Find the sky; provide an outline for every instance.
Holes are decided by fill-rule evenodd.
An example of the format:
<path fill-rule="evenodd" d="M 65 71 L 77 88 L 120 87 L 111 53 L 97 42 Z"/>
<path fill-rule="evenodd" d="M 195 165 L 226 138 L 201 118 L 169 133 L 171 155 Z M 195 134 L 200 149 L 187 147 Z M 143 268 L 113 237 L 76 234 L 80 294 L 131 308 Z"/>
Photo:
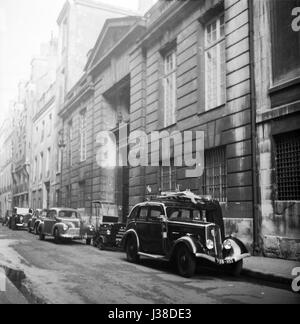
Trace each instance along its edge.
<path fill-rule="evenodd" d="M 40 44 L 49 40 L 53 31 L 55 36 L 57 33 L 56 21 L 60 11 L 66 0 L 0 0 L 0 126 L 8 112 L 9 102 L 15 98 L 17 94 L 17 86 L 19 81 L 29 79 L 30 73 L 30 63 L 33 57 L 39 54 Z M 138 10 L 138 0 L 101 0 L 101 2 L 134 10 Z"/>

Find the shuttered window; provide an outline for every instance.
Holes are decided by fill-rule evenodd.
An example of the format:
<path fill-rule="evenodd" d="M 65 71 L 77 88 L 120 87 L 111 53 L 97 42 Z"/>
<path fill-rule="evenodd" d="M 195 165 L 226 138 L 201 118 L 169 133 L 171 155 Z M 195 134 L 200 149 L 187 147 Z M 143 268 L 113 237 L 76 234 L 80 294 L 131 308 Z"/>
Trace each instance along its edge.
<path fill-rule="evenodd" d="M 210 110 L 219 106 L 223 105 L 226 101 L 226 62 L 225 39 L 225 25 L 224 14 L 206 25 L 205 34 L 205 94 L 206 110 Z"/>

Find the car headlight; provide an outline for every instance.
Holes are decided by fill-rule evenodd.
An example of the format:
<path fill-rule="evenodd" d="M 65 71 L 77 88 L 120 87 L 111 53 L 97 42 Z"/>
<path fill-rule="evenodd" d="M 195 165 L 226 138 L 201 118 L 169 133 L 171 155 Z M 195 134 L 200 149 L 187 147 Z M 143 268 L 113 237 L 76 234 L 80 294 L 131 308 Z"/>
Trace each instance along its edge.
<path fill-rule="evenodd" d="M 214 242 L 212 240 L 208 240 L 207 239 L 206 244 L 208 250 L 213 250 L 214 248 Z"/>
<path fill-rule="evenodd" d="M 111 231 L 109 230 L 107 230 L 107 235 L 110 236 L 111 235 Z"/>
<path fill-rule="evenodd" d="M 65 224 L 63 226 L 63 230 L 66 231 L 70 228 Z"/>
<path fill-rule="evenodd" d="M 227 250 L 231 250 L 232 248 L 232 244 L 230 240 L 225 240 L 223 244 L 224 249 Z"/>

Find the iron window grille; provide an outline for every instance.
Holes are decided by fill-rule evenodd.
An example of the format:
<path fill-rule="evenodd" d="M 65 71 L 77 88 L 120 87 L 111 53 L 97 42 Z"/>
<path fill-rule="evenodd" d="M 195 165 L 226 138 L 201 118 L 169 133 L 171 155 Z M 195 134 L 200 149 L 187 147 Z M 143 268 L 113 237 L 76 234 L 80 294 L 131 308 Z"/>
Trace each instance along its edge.
<path fill-rule="evenodd" d="M 209 150 L 205 151 L 205 164 L 204 179 L 203 192 L 207 195 L 211 195 L 212 197 L 220 202 L 227 202 L 227 174 L 226 151 L 226 147 L 220 147 Z"/>
<path fill-rule="evenodd" d="M 291 132 L 275 136 L 275 164 L 276 174 L 277 196 L 277 200 L 282 201 L 300 201 L 300 136 L 299 132 Z"/>

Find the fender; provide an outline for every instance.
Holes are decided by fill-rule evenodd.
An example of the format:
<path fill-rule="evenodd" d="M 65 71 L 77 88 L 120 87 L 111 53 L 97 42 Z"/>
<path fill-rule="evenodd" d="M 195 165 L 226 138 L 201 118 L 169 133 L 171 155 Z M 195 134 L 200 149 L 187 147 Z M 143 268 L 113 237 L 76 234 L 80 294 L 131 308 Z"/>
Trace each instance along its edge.
<path fill-rule="evenodd" d="M 140 250 L 140 242 L 138 236 L 138 235 L 135 230 L 131 229 L 127 231 L 124 236 L 122 241 L 122 245 L 124 249 L 125 249 L 128 237 L 131 235 L 135 236 L 136 237 L 138 250 Z"/>
<path fill-rule="evenodd" d="M 192 252 L 195 256 L 197 252 L 197 248 L 192 238 L 188 236 L 186 236 L 181 238 L 176 241 L 174 247 L 173 246 L 171 253 L 171 257 L 174 253 L 179 244 L 183 244 L 190 250 L 191 254 Z"/>
<path fill-rule="evenodd" d="M 249 252 L 247 248 L 246 247 L 243 242 L 238 239 L 234 237 L 227 237 L 226 240 L 230 240 L 234 242 L 240 249 L 241 250 L 241 254 L 248 254 Z"/>

